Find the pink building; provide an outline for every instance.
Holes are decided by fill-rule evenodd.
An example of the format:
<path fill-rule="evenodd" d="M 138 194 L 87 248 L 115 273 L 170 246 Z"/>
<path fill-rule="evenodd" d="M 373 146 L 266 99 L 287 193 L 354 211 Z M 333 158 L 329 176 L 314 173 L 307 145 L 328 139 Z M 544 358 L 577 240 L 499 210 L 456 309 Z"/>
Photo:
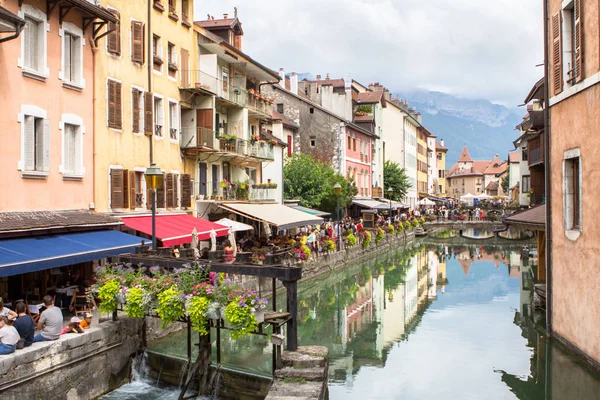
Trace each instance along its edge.
<path fill-rule="evenodd" d="M 9 0 L 2 3 L 4 9 L 24 20 L 24 28 L 17 37 L 0 42 L 0 110 L 1 139 L 0 156 L 4 172 L 0 184 L 0 211 L 17 211 L 87 209 L 93 206 L 94 108 L 94 69 L 93 48 L 102 44 L 106 23 L 117 21 L 113 14 L 85 0 L 71 0 L 68 8 L 56 7 L 44 0 Z"/>
<path fill-rule="evenodd" d="M 370 197 L 372 185 L 372 156 L 374 137 L 366 132 L 366 130 L 347 125 L 346 130 L 345 163 L 346 170 L 349 177 L 353 178 L 358 190 L 358 196 L 363 196 Z"/>

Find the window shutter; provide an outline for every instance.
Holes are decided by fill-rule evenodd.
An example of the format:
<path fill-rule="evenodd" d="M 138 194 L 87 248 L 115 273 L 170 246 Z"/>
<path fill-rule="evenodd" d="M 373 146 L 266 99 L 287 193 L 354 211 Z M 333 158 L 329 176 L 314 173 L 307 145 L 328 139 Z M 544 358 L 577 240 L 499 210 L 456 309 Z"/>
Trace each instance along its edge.
<path fill-rule="evenodd" d="M 123 184 L 122 188 L 123 204 L 123 208 L 129 208 L 129 187 L 130 189 L 129 182 L 129 178 L 128 180 L 129 175 L 129 171 L 125 168 L 123 171 Z"/>
<path fill-rule="evenodd" d="M 287 137 L 287 153 L 288 157 L 291 157 L 292 155 L 293 150 L 292 147 L 292 137 L 293 136 L 289 135 Z"/>
<path fill-rule="evenodd" d="M 156 190 L 156 200 L 157 208 L 165 208 L 165 180 L 163 180 L 163 183 L 161 187 Z"/>
<path fill-rule="evenodd" d="M 143 23 L 136 21 L 132 21 L 132 61 L 142 64 L 144 63 L 144 34 Z"/>
<path fill-rule="evenodd" d="M 35 149 L 35 118 L 31 116 L 25 116 L 25 121 L 23 142 L 24 148 L 24 164 L 25 171 L 31 171 L 35 170 L 35 158 L 36 154 Z"/>
<path fill-rule="evenodd" d="M 174 192 L 173 186 L 174 186 L 173 178 L 173 174 L 169 173 L 167 174 L 166 175 L 166 200 L 167 208 L 173 208 L 174 206 L 173 198 Z"/>
<path fill-rule="evenodd" d="M 74 171 L 76 175 L 84 175 L 83 156 L 83 133 L 80 126 L 76 126 L 74 133 L 74 150 L 73 154 L 74 160 L 73 159 L 74 165 Z"/>
<path fill-rule="evenodd" d="M 181 177 L 181 207 L 187 207 L 187 208 L 191 207 L 191 198 L 192 194 L 191 190 L 192 186 L 191 181 L 191 176 L 188 174 L 183 174 Z"/>
<path fill-rule="evenodd" d="M 42 157 L 43 161 L 42 162 L 43 168 L 41 169 L 45 172 L 50 172 L 50 121 L 47 119 L 43 119 L 43 132 Z"/>
<path fill-rule="evenodd" d="M 115 119 L 116 121 L 116 95 L 115 91 L 116 87 L 116 82 L 111 80 L 107 80 L 108 102 L 108 125 L 111 129 L 116 127 Z"/>
<path fill-rule="evenodd" d="M 574 79 L 575 77 L 574 83 L 580 82 L 583 77 L 582 65 L 583 57 L 582 28 L 582 0 L 574 0 L 574 14 L 575 18 L 574 37 Z"/>
<path fill-rule="evenodd" d="M 115 82 L 115 125 L 116 129 L 122 129 L 122 84 L 119 82 Z"/>
<path fill-rule="evenodd" d="M 134 88 L 132 90 L 132 100 L 133 104 L 132 111 L 132 129 L 134 133 L 140 133 L 140 96 L 141 92 L 138 89 Z"/>
<path fill-rule="evenodd" d="M 553 81 L 554 95 L 561 93 L 563 88 L 562 69 L 562 62 L 561 25 L 561 13 L 559 12 L 552 16 L 552 52 L 553 58 L 552 71 Z"/>
<path fill-rule="evenodd" d="M 71 82 L 73 80 L 71 74 L 71 60 L 72 56 L 71 52 L 72 44 L 72 37 L 70 34 L 64 33 L 63 38 L 63 46 L 64 50 L 63 55 L 63 61 L 64 65 L 63 74 L 63 80 Z"/>
<path fill-rule="evenodd" d="M 153 133 L 153 96 L 151 92 L 145 92 L 144 97 L 144 128 L 145 134 L 151 136 Z"/>
<path fill-rule="evenodd" d="M 133 210 L 134 209 L 136 208 L 136 192 L 135 171 L 129 171 L 129 208 Z"/>
<path fill-rule="evenodd" d="M 111 208 L 115 209 L 120 208 L 124 208 L 124 195 L 123 190 L 124 182 L 124 171 L 120 169 L 111 169 L 110 175 L 111 181 Z"/>
<path fill-rule="evenodd" d="M 121 55 L 121 48 L 120 25 L 120 21 L 115 22 L 117 23 L 109 23 L 108 29 L 113 31 L 109 35 L 107 44 L 109 52 L 117 55 Z M 119 19 L 120 19 L 120 13 L 115 10 L 109 9 L 108 11 L 112 13 Z"/>
<path fill-rule="evenodd" d="M 178 189 L 179 181 L 179 175 L 175 174 L 174 173 L 173 182 L 173 207 L 176 208 L 179 206 L 179 187 Z"/>
<path fill-rule="evenodd" d="M 72 126 L 68 124 L 64 124 L 63 129 L 63 173 L 73 173 L 72 162 L 72 147 L 73 149 L 72 140 L 72 134 L 71 130 Z"/>

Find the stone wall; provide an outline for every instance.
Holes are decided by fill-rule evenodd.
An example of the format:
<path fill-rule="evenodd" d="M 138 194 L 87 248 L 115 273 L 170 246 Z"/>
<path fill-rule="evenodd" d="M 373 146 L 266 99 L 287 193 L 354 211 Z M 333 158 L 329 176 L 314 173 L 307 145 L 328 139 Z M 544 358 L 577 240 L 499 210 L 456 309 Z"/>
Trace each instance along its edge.
<path fill-rule="evenodd" d="M 25 399 L 44 400 L 80 400 L 93 399 L 128 382 L 130 377 L 131 363 L 140 343 L 142 320 L 124 318 L 116 322 L 108 321 L 94 325 L 82 335 L 70 334 L 61 336 L 57 341 L 36 343 L 27 348 L 6 356 L 0 356 L 0 399 L 5 400 L 21 400 Z"/>

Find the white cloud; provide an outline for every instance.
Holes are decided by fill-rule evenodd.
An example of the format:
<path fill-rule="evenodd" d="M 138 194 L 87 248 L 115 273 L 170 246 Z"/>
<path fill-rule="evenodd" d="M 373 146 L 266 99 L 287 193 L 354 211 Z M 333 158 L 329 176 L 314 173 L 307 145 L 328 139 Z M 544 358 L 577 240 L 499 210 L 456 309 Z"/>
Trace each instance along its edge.
<path fill-rule="evenodd" d="M 542 68 L 534 66 L 543 62 L 543 35 L 542 2 L 537 0 L 247 0 L 243 2 L 228 0 L 196 0 L 196 20 L 206 18 L 206 13 L 221 19 L 223 13 L 232 14 L 236 5 L 244 30 L 244 51 L 262 63 L 276 70 L 282 66 L 289 72 L 293 71 L 341 77 L 347 73 L 363 83 L 379 82 L 392 90 L 408 90 L 418 88 L 430 88 L 469 98 L 494 99 L 508 105 L 519 105 L 531 87 L 543 74 Z"/>

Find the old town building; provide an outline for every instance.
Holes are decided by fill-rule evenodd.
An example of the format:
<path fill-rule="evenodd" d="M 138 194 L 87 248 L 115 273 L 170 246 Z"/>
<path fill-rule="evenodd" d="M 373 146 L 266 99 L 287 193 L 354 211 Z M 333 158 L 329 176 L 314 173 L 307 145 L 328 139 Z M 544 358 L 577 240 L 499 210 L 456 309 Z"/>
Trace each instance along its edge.
<path fill-rule="evenodd" d="M 492 160 L 472 160 L 466 146 L 464 146 L 458 161 L 455 165 L 450 168 L 446 177 L 447 189 L 449 195 L 455 198 L 459 198 L 464 195 L 470 194 L 475 196 L 485 194 L 492 196 L 503 195 L 501 184 L 501 180 L 508 167 L 508 163 L 500 161 L 497 154 Z"/>

